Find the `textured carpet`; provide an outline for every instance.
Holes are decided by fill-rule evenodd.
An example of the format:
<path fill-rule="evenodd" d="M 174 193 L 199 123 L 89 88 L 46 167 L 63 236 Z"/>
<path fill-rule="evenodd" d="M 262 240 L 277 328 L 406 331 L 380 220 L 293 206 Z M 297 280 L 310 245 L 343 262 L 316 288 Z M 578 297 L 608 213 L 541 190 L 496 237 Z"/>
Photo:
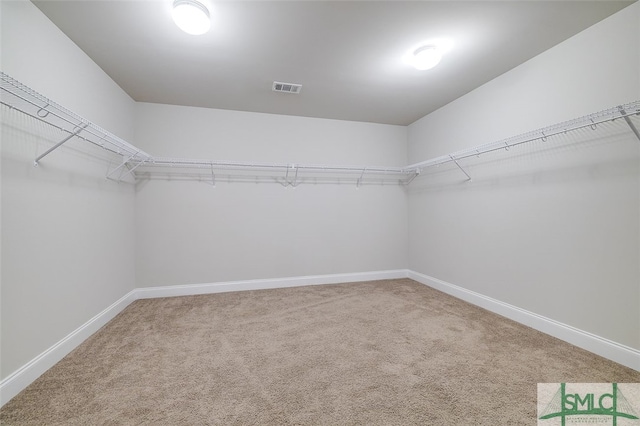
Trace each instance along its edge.
<path fill-rule="evenodd" d="M 0 422 L 4 425 L 39 424 L 151 424 L 182 425 L 221 424 L 314 424 L 533 425 L 536 417 L 536 383 L 541 382 L 640 382 L 640 373 L 617 364 L 407 279 L 170 298 L 136 301 L 1 409 Z"/>

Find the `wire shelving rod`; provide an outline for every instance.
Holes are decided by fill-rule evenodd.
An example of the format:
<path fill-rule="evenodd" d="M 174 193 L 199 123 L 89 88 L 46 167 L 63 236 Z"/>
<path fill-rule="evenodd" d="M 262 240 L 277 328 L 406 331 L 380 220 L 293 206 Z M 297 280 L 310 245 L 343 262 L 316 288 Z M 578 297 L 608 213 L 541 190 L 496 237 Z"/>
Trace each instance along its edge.
<path fill-rule="evenodd" d="M 121 170 L 119 181 L 123 176 L 122 170 L 128 169 L 124 176 L 131 175 L 137 178 L 137 172 L 146 173 L 151 168 L 189 168 L 210 170 L 215 183 L 215 169 L 239 172 L 256 172 L 267 173 L 276 182 L 285 181 L 285 186 L 290 185 L 289 172 L 295 175 L 294 181 L 295 186 L 304 180 L 302 175 L 298 181 L 298 173 L 317 174 L 352 177 L 358 186 L 364 181 L 365 172 L 368 179 L 381 179 L 407 185 L 420 175 L 423 169 L 452 162 L 471 180 L 470 176 L 458 161 L 536 141 L 546 142 L 551 137 L 589 127 L 595 130 L 599 124 L 623 118 L 637 137 L 640 139 L 640 133 L 629 118 L 634 115 L 640 115 L 640 101 L 632 102 L 578 118 L 505 139 L 473 147 L 412 164 L 404 167 L 392 167 L 357 165 L 336 165 L 244 162 L 164 157 L 154 157 L 149 154 L 49 99 L 4 73 L 0 71 L 0 103 L 36 119 L 43 121 L 69 135 L 35 159 L 35 164 L 51 152 L 69 140 L 76 137 L 123 157 L 121 164 L 106 174 L 109 179 L 116 171 Z"/>
<path fill-rule="evenodd" d="M 414 171 L 453 162 L 459 167 L 458 161 L 464 159 L 500 150 L 509 150 L 509 148 L 532 142 L 539 141 L 547 142 L 549 138 L 589 127 L 594 130 L 600 124 L 622 118 L 628 123 L 632 131 L 637 132 L 629 117 L 635 115 L 640 115 L 640 100 L 626 104 L 617 106 L 572 120 L 556 124 L 505 139 L 473 147 L 412 164 L 404 168 L 405 171 Z"/>
<path fill-rule="evenodd" d="M 60 130 L 69 134 L 69 136 L 41 155 L 35 160 L 35 164 L 46 155 L 73 137 L 77 137 L 116 154 L 130 157 L 141 160 L 151 158 L 149 154 L 123 140 L 90 121 L 67 109 L 11 77 L 4 72 L 0 72 L 0 103 L 10 108 L 47 123 Z"/>

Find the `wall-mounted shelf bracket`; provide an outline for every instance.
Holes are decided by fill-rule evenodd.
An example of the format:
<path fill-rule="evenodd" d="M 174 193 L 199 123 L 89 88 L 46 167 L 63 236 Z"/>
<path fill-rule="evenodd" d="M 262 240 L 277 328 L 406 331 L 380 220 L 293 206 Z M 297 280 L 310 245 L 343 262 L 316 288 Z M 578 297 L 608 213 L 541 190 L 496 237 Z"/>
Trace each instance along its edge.
<path fill-rule="evenodd" d="M 118 180 L 120 181 L 127 176 L 131 174 L 135 176 L 134 171 L 140 166 L 145 163 L 145 160 L 138 160 L 132 167 L 131 165 L 131 161 L 127 161 L 127 169 L 128 169 L 125 173 L 121 173 L 121 174 Z"/>
<path fill-rule="evenodd" d="M 622 105 L 621 104 L 618 108 L 624 119 L 635 135 L 640 141 L 640 133 L 638 130 L 629 118 L 627 113 Z"/>
<path fill-rule="evenodd" d="M 455 163 L 458 168 L 467 176 L 469 182 L 470 181 L 472 180 L 470 175 L 464 170 L 457 160 L 453 155 L 450 155 L 451 160 Z"/>
<path fill-rule="evenodd" d="M 420 168 L 416 168 L 414 171 L 413 175 L 410 178 L 403 182 L 404 185 L 408 185 L 416 178 L 420 175 L 421 171 L 421 169 Z"/>
<path fill-rule="evenodd" d="M 290 184 L 288 177 L 289 175 L 290 169 L 294 167 L 293 165 L 289 165 L 286 167 L 286 171 L 284 179 L 284 183 L 282 184 L 285 188 L 289 186 Z"/>
<path fill-rule="evenodd" d="M 286 167 L 286 171 L 284 179 L 284 183 L 281 184 L 285 187 L 285 188 L 289 186 L 295 188 L 301 183 L 297 183 L 300 166 L 299 166 L 295 164 L 287 164 Z M 294 176 L 292 181 L 289 180 L 289 175 L 291 170 L 295 170 Z"/>
<path fill-rule="evenodd" d="M 298 183 L 297 183 L 299 168 L 298 166 L 295 166 L 295 173 L 293 181 L 290 185 L 294 188 L 295 188 L 300 184 Z"/>
<path fill-rule="evenodd" d="M 364 175 L 366 171 L 366 169 L 365 167 L 362 171 L 362 172 L 356 182 L 356 188 L 360 188 L 359 187 L 362 181 Z"/>
<path fill-rule="evenodd" d="M 74 132 L 69 135 L 52 147 L 39 156 L 34 160 L 34 167 L 37 167 L 40 160 L 56 149 L 61 146 L 69 140 L 76 136 L 85 129 L 88 125 L 84 125 L 77 128 Z M 48 113 L 40 117 L 47 117 Z"/>
<path fill-rule="evenodd" d="M 123 157 L 123 160 L 120 165 L 116 167 L 112 170 L 107 173 L 106 178 L 110 180 L 112 175 L 119 170 L 121 170 L 120 175 L 119 173 L 118 179 L 114 180 L 120 181 L 123 176 L 122 175 L 124 170 L 123 168 L 127 165 L 135 158 L 137 154 L 135 153 L 130 156 L 126 158 Z M 138 164 L 134 167 L 134 168 L 138 166 L 144 162 L 145 161 L 142 161 Z"/>

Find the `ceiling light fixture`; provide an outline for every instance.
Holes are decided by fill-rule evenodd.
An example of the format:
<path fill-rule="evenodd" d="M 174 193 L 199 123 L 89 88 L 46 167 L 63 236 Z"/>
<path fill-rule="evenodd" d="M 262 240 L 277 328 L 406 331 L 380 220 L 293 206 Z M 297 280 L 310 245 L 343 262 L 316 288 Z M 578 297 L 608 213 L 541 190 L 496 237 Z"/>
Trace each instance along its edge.
<path fill-rule="evenodd" d="M 447 39 L 434 39 L 436 40 L 426 41 L 415 46 L 405 55 L 404 59 L 406 63 L 411 65 L 418 70 L 428 70 L 433 68 L 440 63 L 442 56 L 450 50 L 451 50 L 453 43 Z"/>
<path fill-rule="evenodd" d="M 434 67 L 439 64 L 442 58 L 442 54 L 436 46 L 428 45 L 427 46 L 423 46 L 415 50 L 413 54 L 413 65 L 416 69 L 421 70 L 428 70 Z"/>
<path fill-rule="evenodd" d="M 207 7 L 203 4 L 196 0 L 174 0 L 173 7 L 172 17 L 177 26 L 188 34 L 199 35 L 206 33 L 210 28 L 210 16 Z"/>

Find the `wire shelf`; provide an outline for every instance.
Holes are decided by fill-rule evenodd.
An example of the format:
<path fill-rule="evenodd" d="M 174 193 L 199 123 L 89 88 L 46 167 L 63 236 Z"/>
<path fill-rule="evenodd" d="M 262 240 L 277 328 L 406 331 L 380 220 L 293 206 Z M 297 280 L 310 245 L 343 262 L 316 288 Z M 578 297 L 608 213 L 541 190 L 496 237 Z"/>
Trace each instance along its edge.
<path fill-rule="evenodd" d="M 65 132 L 68 136 L 35 159 L 34 164 L 74 136 L 123 157 L 121 163 L 107 172 L 107 178 L 122 181 L 128 174 L 137 179 L 146 179 L 151 176 L 170 175 L 172 170 L 197 169 L 199 180 L 206 172 L 215 185 L 216 174 L 226 177 L 228 181 L 266 181 L 294 187 L 307 182 L 321 183 L 340 182 L 344 179 L 354 179 L 357 186 L 373 182 L 401 184 L 408 185 L 426 168 L 453 162 L 470 179 L 469 175 L 458 161 L 464 159 L 536 141 L 546 141 L 551 137 L 589 127 L 595 130 L 599 124 L 623 118 L 639 140 L 640 134 L 629 117 L 640 114 L 640 100 L 498 141 L 477 146 L 402 167 L 322 165 L 316 164 L 265 163 L 158 157 L 154 157 L 40 94 L 4 73 L 0 71 L 0 103 L 46 123 Z M 190 176 L 195 175 L 177 171 L 175 175 Z"/>
<path fill-rule="evenodd" d="M 35 163 L 54 149 L 74 136 L 111 152 L 133 160 L 142 161 L 152 157 L 148 154 L 84 118 L 56 103 L 4 73 L 0 71 L 0 86 L 1 92 L 0 103 L 10 108 L 21 112 L 29 116 L 45 122 L 69 135 L 59 144 L 36 159 Z"/>
<path fill-rule="evenodd" d="M 620 119 L 626 120 L 630 128 L 640 140 L 640 134 L 629 118 L 634 115 L 640 115 L 640 100 L 627 104 L 621 105 L 571 120 L 549 126 L 501 140 L 477 146 L 409 165 L 403 170 L 418 172 L 422 169 L 453 162 L 459 167 L 458 160 L 473 157 L 492 152 L 502 150 L 528 143 L 538 141 L 546 142 L 550 138 L 557 135 L 564 134 L 589 127 L 595 130 L 599 124 Z"/>

